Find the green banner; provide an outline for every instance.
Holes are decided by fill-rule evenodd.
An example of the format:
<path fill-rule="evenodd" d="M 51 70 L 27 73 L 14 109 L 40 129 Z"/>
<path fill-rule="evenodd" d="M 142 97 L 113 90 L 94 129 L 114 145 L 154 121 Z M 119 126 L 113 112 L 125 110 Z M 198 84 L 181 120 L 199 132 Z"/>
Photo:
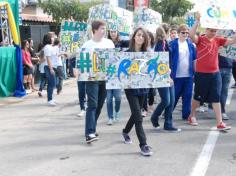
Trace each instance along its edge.
<path fill-rule="evenodd" d="M 16 75 L 17 70 L 16 55 L 16 51 L 15 47 L 0 47 L 0 97 L 3 97 L 11 95 L 15 90 L 16 84 Z"/>

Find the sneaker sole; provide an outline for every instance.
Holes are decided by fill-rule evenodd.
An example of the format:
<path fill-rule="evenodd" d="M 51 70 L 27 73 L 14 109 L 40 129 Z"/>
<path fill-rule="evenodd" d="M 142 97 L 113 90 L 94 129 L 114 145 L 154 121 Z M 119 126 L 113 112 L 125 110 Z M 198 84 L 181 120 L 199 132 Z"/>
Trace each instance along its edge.
<path fill-rule="evenodd" d="M 140 153 L 144 156 L 152 156 L 153 152 L 147 153 L 145 153 L 141 151 Z"/>
<path fill-rule="evenodd" d="M 226 131 L 231 129 L 231 126 L 228 126 L 228 127 L 220 129 L 221 128 L 217 128 L 217 130 L 222 131 Z"/>
<path fill-rule="evenodd" d="M 123 142 L 126 144 L 132 144 L 132 141 L 129 142 L 125 141 Z"/>
<path fill-rule="evenodd" d="M 88 141 L 85 142 L 88 144 L 89 144 L 93 142 L 98 140 L 98 137 L 97 137 L 95 138 L 94 138 Z"/>

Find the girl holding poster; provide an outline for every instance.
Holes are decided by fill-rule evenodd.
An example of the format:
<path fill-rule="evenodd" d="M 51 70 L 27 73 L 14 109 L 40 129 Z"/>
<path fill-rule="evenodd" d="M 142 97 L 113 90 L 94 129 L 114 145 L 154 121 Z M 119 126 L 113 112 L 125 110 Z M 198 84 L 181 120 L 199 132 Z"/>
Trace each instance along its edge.
<path fill-rule="evenodd" d="M 133 143 L 132 142 L 129 136 L 129 133 L 135 124 L 135 128 L 138 139 L 140 144 L 139 145 L 141 150 L 141 154 L 145 156 L 150 156 L 153 154 L 152 153 L 149 146 L 147 145 L 146 140 L 146 136 L 143 127 L 142 123 L 143 121 L 141 113 L 141 110 L 143 105 L 144 99 L 147 94 L 147 89 L 125 89 L 125 93 L 130 107 L 131 113 L 131 115 L 123 131 L 124 142 L 127 144 Z M 142 28 L 137 28 L 134 32 L 134 33 L 130 41 L 130 45 L 128 50 L 126 51 L 129 52 L 143 52 L 147 51 L 148 43 L 148 35 L 146 31 Z"/>

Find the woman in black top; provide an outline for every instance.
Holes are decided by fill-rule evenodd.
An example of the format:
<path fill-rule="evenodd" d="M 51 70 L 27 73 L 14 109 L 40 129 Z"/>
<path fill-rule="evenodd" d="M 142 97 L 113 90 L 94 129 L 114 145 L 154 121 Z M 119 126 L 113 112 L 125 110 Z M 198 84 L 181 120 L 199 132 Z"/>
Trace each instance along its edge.
<path fill-rule="evenodd" d="M 147 144 L 146 141 L 146 137 L 142 124 L 143 119 L 141 114 L 141 110 L 143 105 L 144 99 L 147 94 L 147 89 L 125 89 L 125 93 L 131 110 L 131 115 L 123 131 L 124 142 L 128 144 L 132 142 L 128 134 L 131 130 L 134 124 L 135 128 L 138 139 L 140 144 L 139 145 L 141 150 L 141 154 L 145 156 L 149 156 L 152 155 L 152 151 L 151 153 L 150 148 Z M 130 41 L 128 52 L 145 52 L 147 51 L 148 43 L 148 35 L 146 31 L 142 28 L 139 28 L 135 30 L 133 35 Z"/>

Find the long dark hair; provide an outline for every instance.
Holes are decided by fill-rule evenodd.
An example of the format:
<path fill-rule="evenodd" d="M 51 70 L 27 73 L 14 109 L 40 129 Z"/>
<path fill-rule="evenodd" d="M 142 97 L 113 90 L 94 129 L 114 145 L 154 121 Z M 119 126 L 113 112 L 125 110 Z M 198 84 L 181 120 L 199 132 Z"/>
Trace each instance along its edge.
<path fill-rule="evenodd" d="M 23 39 L 22 44 L 21 46 L 24 51 L 26 46 L 26 45 L 28 42 L 28 40 L 24 40 Z M 27 48 L 27 52 L 29 49 L 30 48 Z"/>
<path fill-rule="evenodd" d="M 45 34 L 43 38 L 43 46 L 44 46 L 48 44 L 52 44 L 52 38 L 51 34 Z"/>
<path fill-rule="evenodd" d="M 110 34 L 111 30 L 108 30 L 108 39 L 111 39 L 114 43 L 116 43 L 120 42 L 120 36 L 118 30 L 117 33 L 116 41 L 113 41 L 113 39 L 112 39 Z"/>
<path fill-rule="evenodd" d="M 135 39 L 134 39 L 138 31 L 142 31 L 144 35 L 144 43 L 142 44 L 141 51 L 147 51 L 148 43 L 148 35 L 145 29 L 141 27 L 140 27 L 136 29 L 133 34 L 131 38 L 129 46 L 129 50 L 134 51 L 135 51 Z"/>

